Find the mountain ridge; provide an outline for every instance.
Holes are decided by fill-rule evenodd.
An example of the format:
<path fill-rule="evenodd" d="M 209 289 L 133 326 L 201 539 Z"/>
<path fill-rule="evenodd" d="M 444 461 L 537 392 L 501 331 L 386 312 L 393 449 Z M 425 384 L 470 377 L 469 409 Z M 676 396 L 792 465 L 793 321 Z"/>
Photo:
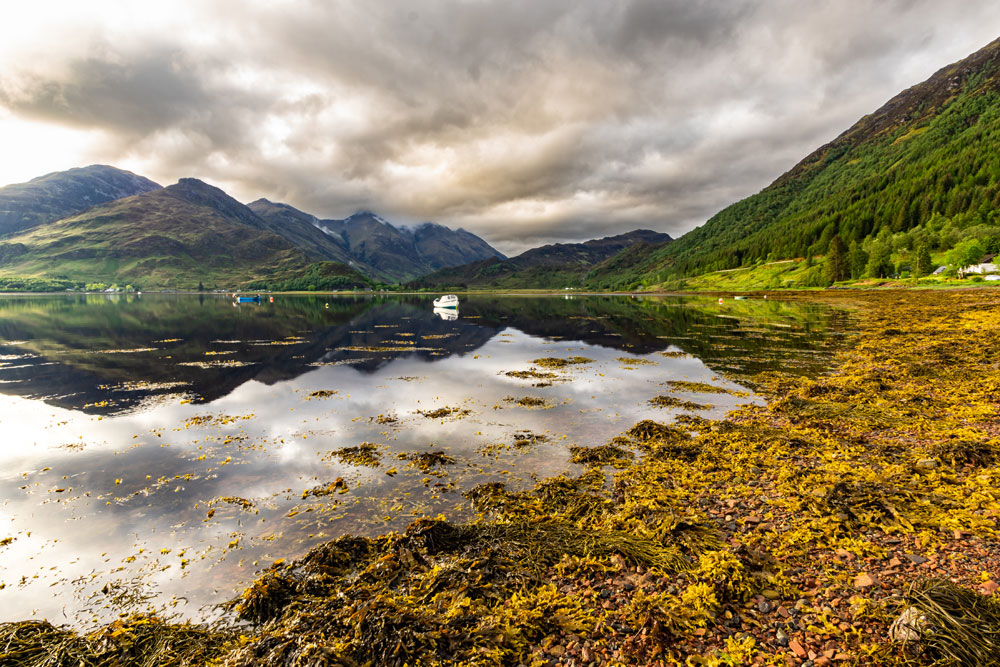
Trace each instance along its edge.
<path fill-rule="evenodd" d="M 557 243 L 530 249 L 514 257 L 503 260 L 491 258 L 434 272 L 409 283 L 408 287 L 433 289 L 456 288 L 558 288 L 582 286 L 585 276 L 595 266 L 632 246 L 668 243 L 673 239 L 667 234 L 639 229 L 630 232 L 574 244 Z"/>
<path fill-rule="evenodd" d="M 143 177 L 108 166 L 94 165 L 65 172 L 54 172 L 28 182 L 0 188 L 0 202 L 14 202 L 0 212 L 0 223 L 7 222 L 6 233 L 0 235 L 0 277 L 42 277 L 89 282 L 138 282 L 168 287 L 212 281 L 266 281 L 277 284 L 312 283 L 329 284 L 358 270 L 362 277 L 349 277 L 350 285 L 368 284 L 369 277 L 388 282 L 411 278 L 437 269 L 501 253 L 474 234 L 429 222 L 410 227 L 397 227 L 370 212 L 360 212 L 343 220 L 323 220 L 288 205 L 259 199 L 246 206 L 221 189 L 195 178 L 184 178 L 165 188 Z"/>
<path fill-rule="evenodd" d="M 881 235 L 879 244 L 896 234 L 907 233 L 911 238 L 899 240 L 904 255 L 915 254 L 917 245 L 928 244 L 932 250 L 945 250 L 966 239 L 969 227 L 1000 225 L 995 209 L 1000 208 L 1000 163 L 995 157 L 1000 147 L 1000 38 L 963 59 L 939 69 L 931 77 L 895 95 L 875 111 L 864 116 L 839 135 L 816 149 L 761 191 L 728 206 L 668 246 L 652 251 L 640 266 L 634 266 L 621 282 L 653 282 L 750 265 L 758 262 L 824 254 L 833 236 L 839 235 L 845 244 L 869 247 Z"/>
<path fill-rule="evenodd" d="M 95 165 L 45 174 L 23 183 L 12 184 L 0 187 L 0 236 L 10 235 L 48 222 L 52 222 L 106 202 L 162 188 L 159 184 L 131 172 L 106 165 Z"/>

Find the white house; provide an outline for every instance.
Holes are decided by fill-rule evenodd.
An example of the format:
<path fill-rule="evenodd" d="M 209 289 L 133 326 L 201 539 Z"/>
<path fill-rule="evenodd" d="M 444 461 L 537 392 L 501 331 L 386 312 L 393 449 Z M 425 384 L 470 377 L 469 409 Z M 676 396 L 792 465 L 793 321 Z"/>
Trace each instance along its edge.
<path fill-rule="evenodd" d="M 993 263 L 982 263 L 967 266 L 962 268 L 960 272 L 964 274 L 980 274 L 997 273 L 998 269 L 997 265 Z"/>

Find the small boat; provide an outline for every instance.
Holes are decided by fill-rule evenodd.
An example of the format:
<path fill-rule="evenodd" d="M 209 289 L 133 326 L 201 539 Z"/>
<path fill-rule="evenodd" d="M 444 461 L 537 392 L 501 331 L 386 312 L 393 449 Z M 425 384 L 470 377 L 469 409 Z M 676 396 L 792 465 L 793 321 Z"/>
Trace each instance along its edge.
<path fill-rule="evenodd" d="M 260 303 L 262 298 L 258 295 L 254 296 L 236 296 L 236 303 Z"/>
<path fill-rule="evenodd" d="M 449 294 L 434 300 L 433 303 L 434 308 L 458 308 L 459 301 L 457 296 L 453 294 Z"/>
<path fill-rule="evenodd" d="M 735 296 L 734 299 L 737 300 L 746 300 L 747 298 L 747 296 Z"/>

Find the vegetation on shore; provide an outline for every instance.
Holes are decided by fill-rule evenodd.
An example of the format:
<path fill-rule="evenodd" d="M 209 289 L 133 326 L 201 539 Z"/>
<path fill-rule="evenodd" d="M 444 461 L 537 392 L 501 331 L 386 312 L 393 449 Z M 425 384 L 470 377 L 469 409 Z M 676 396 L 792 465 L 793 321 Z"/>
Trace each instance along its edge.
<path fill-rule="evenodd" d="M 589 470 L 580 476 L 543 479 L 531 491 L 515 492 L 493 482 L 466 493 L 479 517 L 467 525 L 427 517 L 402 532 L 375 538 L 344 537 L 317 547 L 295 562 L 276 561 L 228 608 L 243 624 L 204 629 L 134 614 L 83 636 L 37 622 L 0 624 L 0 663 L 15 665 L 211 664 L 228 665 L 580 664 L 744 665 L 748 664 L 997 665 L 998 606 L 994 597 L 1000 576 L 1000 502 L 995 491 L 1000 480 L 1000 374 L 993 351 L 1000 343 L 1000 299 L 991 292 L 836 293 L 825 298 L 848 299 L 862 309 L 858 333 L 832 373 L 812 379 L 778 373 L 759 374 L 753 382 L 768 404 L 746 407 L 717 422 L 689 414 L 668 425 L 642 421 L 605 446 L 572 452 Z M 902 614 L 911 620 L 908 642 L 890 641 L 890 624 Z"/>
<path fill-rule="evenodd" d="M 703 225 L 642 258 L 632 272 L 651 283 L 776 260 L 825 254 L 834 236 L 839 236 L 846 251 L 884 257 L 887 248 L 897 260 L 914 266 L 921 252 L 980 255 L 997 252 L 1000 233 L 997 205 L 1000 200 L 1000 164 L 993 149 L 1000 136 L 1000 91 L 1000 43 L 999 39 L 965 59 L 940 70 L 927 81 L 902 92 L 877 111 L 866 116 L 834 140 L 815 151 L 765 189 L 720 211 Z M 873 277 L 889 275 L 877 267 Z"/>

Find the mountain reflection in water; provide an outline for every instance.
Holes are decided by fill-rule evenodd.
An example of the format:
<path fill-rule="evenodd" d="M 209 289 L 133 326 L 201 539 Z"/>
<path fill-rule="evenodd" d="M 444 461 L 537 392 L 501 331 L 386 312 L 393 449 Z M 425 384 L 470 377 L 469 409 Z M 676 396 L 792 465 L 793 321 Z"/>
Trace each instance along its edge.
<path fill-rule="evenodd" d="M 198 404 L 219 399 L 251 379 L 270 385 L 300 376 L 318 366 L 342 363 L 372 374 L 402 353 L 426 360 L 474 352 L 507 328 L 552 340 L 570 340 L 643 355 L 672 348 L 694 355 L 712 369 L 742 376 L 777 366 L 813 372 L 825 364 L 815 353 L 834 344 L 848 317 L 844 312 L 813 304 L 789 304 L 776 301 L 731 301 L 720 306 L 714 299 L 680 298 L 575 297 L 571 299 L 535 297 L 472 297 L 462 301 L 461 314 L 455 321 L 439 319 L 430 306 L 431 297 L 278 297 L 275 303 L 241 304 L 235 309 L 228 297 L 165 295 L 124 296 L 76 295 L 61 297 L 0 297 L 0 393 L 44 400 L 51 405 L 107 415 L 133 409 L 159 394 L 185 394 Z M 413 345 L 430 335 L 433 344 Z"/>
<path fill-rule="evenodd" d="M 298 556 L 314 545 L 347 533 L 374 535 L 405 527 L 414 517 L 441 514 L 460 520 L 469 514 L 462 492 L 489 480 L 524 489 L 536 478 L 582 470 L 568 460 L 569 445 L 601 445 L 644 418 L 668 422 L 691 407 L 657 407 L 648 400 L 662 394 L 678 395 L 704 417 L 719 417 L 739 404 L 758 400 L 744 383 L 754 373 L 770 369 L 811 374 L 821 372 L 851 325 L 850 313 L 814 303 L 690 298 L 562 297 L 463 297 L 457 320 L 445 321 L 433 312 L 430 296 L 311 297 L 275 296 L 275 303 L 233 305 L 228 297 L 171 295 L 99 296 L 0 296 L 0 545 L 0 621 L 40 617 L 82 625 L 148 603 L 197 618 L 212 614 L 210 605 L 229 598 L 275 558 Z M 572 357 L 584 361 L 550 369 L 534 360 Z M 712 384 L 714 393 L 669 385 L 669 381 Z"/>

